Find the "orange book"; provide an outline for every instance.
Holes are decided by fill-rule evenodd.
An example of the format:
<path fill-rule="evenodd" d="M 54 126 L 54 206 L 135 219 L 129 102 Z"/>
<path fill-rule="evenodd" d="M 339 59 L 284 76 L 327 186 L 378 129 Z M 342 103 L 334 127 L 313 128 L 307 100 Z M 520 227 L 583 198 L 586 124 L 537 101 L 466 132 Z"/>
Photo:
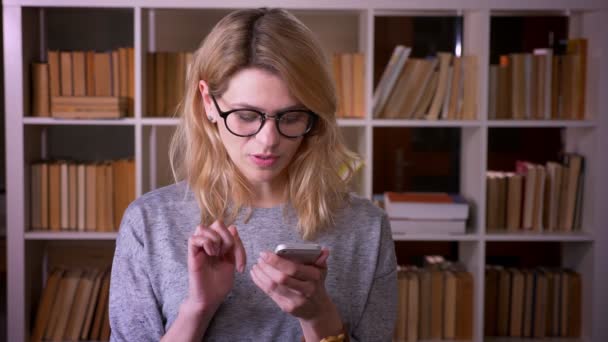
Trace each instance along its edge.
<path fill-rule="evenodd" d="M 60 71 L 61 75 L 61 96 L 73 96 L 73 86 L 72 63 L 72 52 L 60 52 L 60 61 L 61 67 Z"/>
<path fill-rule="evenodd" d="M 30 342 L 37 342 L 42 341 L 44 333 L 50 321 L 50 315 L 54 301 L 59 289 L 60 282 L 65 271 L 59 268 L 52 271 L 46 282 L 46 285 L 43 290 L 36 315 L 36 319 L 34 325 L 34 329 L 30 338 Z"/>
<path fill-rule="evenodd" d="M 43 117 L 48 117 L 50 114 L 49 80 L 49 65 L 45 63 L 33 63 L 31 68 L 32 72 L 32 107 L 31 112 L 32 116 Z"/>
<path fill-rule="evenodd" d="M 53 231 L 59 231 L 61 228 L 61 180 L 60 163 L 51 163 L 49 166 L 49 228 Z"/>
<path fill-rule="evenodd" d="M 72 54 L 73 65 L 72 63 L 73 71 L 73 96 L 87 96 L 86 87 L 86 59 L 84 51 L 74 51 Z"/>
<path fill-rule="evenodd" d="M 47 53 L 47 57 L 49 66 L 49 70 L 50 96 L 59 96 L 62 94 L 61 89 L 61 66 L 60 62 L 59 51 L 49 50 Z"/>

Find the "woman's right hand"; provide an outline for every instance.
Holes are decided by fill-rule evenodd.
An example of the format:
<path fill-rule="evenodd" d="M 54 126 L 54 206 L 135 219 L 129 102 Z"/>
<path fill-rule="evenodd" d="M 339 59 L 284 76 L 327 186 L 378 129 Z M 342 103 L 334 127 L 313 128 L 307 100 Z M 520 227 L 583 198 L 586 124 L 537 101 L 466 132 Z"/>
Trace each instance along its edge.
<path fill-rule="evenodd" d="M 215 312 L 232 288 L 234 283 L 235 271 L 243 273 L 246 263 L 246 253 L 235 226 L 225 227 L 221 221 L 215 221 L 210 227 L 199 225 L 188 241 L 188 259 L 189 291 L 187 303 L 209 313 Z"/>

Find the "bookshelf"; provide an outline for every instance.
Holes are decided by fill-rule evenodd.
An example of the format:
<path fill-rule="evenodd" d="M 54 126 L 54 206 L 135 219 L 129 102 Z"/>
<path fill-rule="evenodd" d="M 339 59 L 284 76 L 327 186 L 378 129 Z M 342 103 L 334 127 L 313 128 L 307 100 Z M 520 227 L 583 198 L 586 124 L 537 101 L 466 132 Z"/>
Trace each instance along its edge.
<path fill-rule="evenodd" d="M 115 0 L 101 0 L 93 4 L 80 0 L 10 0 L 3 2 L 4 55 L 7 161 L 7 187 L 8 341 L 23 341 L 28 338 L 42 283 L 45 247 L 81 244 L 111 246 L 116 233 L 63 233 L 29 232 L 28 179 L 28 163 L 50 153 L 69 152 L 53 150 L 53 146 L 76 145 L 86 140 L 83 153 L 99 153 L 111 156 L 126 154 L 134 156 L 136 168 L 136 192 L 138 196 L 169 182 L 166 143 L 177 122 L 176 118 L 150 117 L 145 108 L 145 53 L 157 51 L 192 51 L 216 21 L 231 9 L 252 6 L 284 7 L 290 9 L 317 33 L 326 52 L 365 52 L 365 75 L 374 75 L 375 20 L 379 17 L 452 16 L 463 18 L 463 53 L 477 55 L 479 59 L 477 119 L 465 121 L 388 120 L 373 118 L 370 113 L 373 88 L 371 77 L 366 77 L 365 87 L 367 114 L 364 119 L 338 119 L 348 145 L 364 157 L 365 165 L 355 181 L 355 190 L 370 199 L 374 191 L 373 176 L 384 171 L 374 168 L 374 134 L 385 128 L 414 129 L 457 129 L 460 137 L 460 166 L 458 183 L 460 192 L 475 204 L 466 235 L 395 236 L 398 243 L 456 243 L 458 260 L 465 264 L 474 277 L 474 341 L 484 341 L 484 269 L 489 249 L 497 243 L 557 243 L 562 255 L 561 266 L 574 268 L 583 277 L 583 330 L 581 339 L 545 339 L 541 341 L 608 341 L 608 328 L 603 322 L 603 317 L 608 317 L 608 303 L 603 292 L 608 285 L 608 216 L 605 205 L 608 188 L 608 155 L 603 149 L 608 143 L 608 71 L 604 62 L 608 49 L 608 5 L 600 0 L 475 1 L 471 0 L 400 1 L 382 0 L 371 3 L 355 0 L 321 1 L 255 1 L 229 0 L 218 2 L 152 0 L 127 2 Z M 490 120 L 487 116 L 488 100 L 488 68 L 490 57 L 490 23 L 493 15 L 567 15 L 569 20 L 569 37 L 583 36 L 589 39 L 586 120 L 581 121 Z M 529 128 L 564 128 L 566 149 L 584 154 L 587 161 L 582 233 L 574 234 L 501 234 L 486 231 L 484 226 L 486 197 L 485 172 L 487 168 L 489 133 L 496 128 L 520 129 Z M 122 44 L 135 46 L 135 117 L 116 120 L 57 120 L 30 116 L 30 88 L 29 63 L 40 59 L 46 48 L 77 49 L 108 49 Z M 85 39 L 64 32 L 47 31 L 43 28 L 63 18 L 69 28 L 79 27 Z M 117 32 L 101 34 L 108 21 L 119 22 Z M 116 135 L 118 143 L 107 146 L 100 142 L 106 134 Z M 531 341 L 531 339 L 495 338 L 491 341 Z M 93 19 L 98 27 L 81 24 Z M 85 138 L 80 134 L 82 130 L 91 134 Z"/>

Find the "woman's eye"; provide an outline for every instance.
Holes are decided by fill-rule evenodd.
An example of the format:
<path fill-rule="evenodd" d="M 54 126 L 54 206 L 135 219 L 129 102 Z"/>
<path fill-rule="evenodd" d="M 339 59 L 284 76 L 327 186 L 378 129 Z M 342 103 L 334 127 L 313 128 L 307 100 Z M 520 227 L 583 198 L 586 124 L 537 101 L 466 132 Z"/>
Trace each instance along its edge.
<path fill-rule="evenodd" d="M 259 120 L 259 114 L 254 112 L 248 111 L 238 111 L 233 113 L 233 115 L 236 115 L 239 120 L 249 122 Z"/>

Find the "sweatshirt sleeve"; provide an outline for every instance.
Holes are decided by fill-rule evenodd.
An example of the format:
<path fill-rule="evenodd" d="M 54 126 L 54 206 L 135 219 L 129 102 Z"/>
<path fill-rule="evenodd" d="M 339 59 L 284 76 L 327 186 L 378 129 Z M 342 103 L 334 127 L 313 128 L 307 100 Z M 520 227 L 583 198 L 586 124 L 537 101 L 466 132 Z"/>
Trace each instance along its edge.
<path fill-rule="evenodd" d="M 111 274 L 109 302 L 109 317 L 111 329 L 111 341 L 115 342 L 122 341 L 158 341 L 164 334 L 163 320 L 160 307 L 150 282 L 148 264 L 145 255 L 145 246 L 143 237 L 144 223 L 140 210 L 131 205 L 123 218 L 117 239 Z"/>
<path fill-rule="evenodd" d="M 387 216 L 383 215 L 381 227 L 381 233 L 377 263 L 371 288 L 362 314 L 355 326 L 350 329 L 351 335 L 351 341 L 391 341 L 393 336 L 397 312 L 397 267 L 395 251 L 389 222 Z"/>

